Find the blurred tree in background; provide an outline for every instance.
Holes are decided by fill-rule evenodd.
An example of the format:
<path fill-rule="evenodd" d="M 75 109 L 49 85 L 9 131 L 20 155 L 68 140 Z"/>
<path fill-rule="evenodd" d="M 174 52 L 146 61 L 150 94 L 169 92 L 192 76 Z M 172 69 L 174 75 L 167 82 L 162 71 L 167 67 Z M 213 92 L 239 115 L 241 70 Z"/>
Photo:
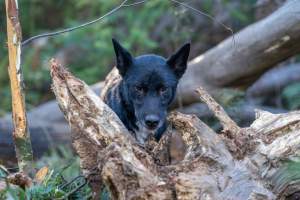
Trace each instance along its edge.
<path fill-rule="evenodd" d="M 192 41 L 192 57 L 200 54 L 230 35 L 230 32 L 220 25 L 217 21 L 224 23 L 235 31 L 254 21 L 253 11 L 256 0 L 236 1 L 220 0 L 184 1 L 190 5 L 215 17 L 216 21 L 211 20 L 206 17 L 168 1 L 156 0 L 150 0 L 145 3 L 134 6 L 123 8 L 112 15 L 97 23 L 79 30 L 50 38 L 39 39 L 23 48 L 23 70 L 25 82 L 26 100 L 28 109 L 53 97 L 50 91 L 50 79 L 47 64 L 51 57 L 57 57 L 68 66 L 72 66 L 71 70 L 80 78 L 91 84 L 103 79 L 114 64 L 114 56 L 111 41 L 112 36 L 116 38 L 136 55 L 151 52 L 161 54 L 166 57 L 182 43 L 186 41 Z M 23 40 L 38 34 L 73 26 L 96 18 L 104 14 L 122 2 L 118 0 L 107 1 L 103 0 L 80 0 L 76 1 L 66 0 L 49 1 L 37 0 L 21 0 L 20 5 L 20 15 L 23 32 Z M 0 41 L 4 48 L 0 48 L 0 115 L 10 110 L 10 97 L 7 72 L 6 68 L 8 64 L 5 31 L 1 31 L 0 36 Z M 0 30 L 5 30 L 5 15 L 0 15 Z M 0 9 L 0 13 L 4 13 L 3 5 Z M 132 4 L 135 1 L 127 1 Z"/>

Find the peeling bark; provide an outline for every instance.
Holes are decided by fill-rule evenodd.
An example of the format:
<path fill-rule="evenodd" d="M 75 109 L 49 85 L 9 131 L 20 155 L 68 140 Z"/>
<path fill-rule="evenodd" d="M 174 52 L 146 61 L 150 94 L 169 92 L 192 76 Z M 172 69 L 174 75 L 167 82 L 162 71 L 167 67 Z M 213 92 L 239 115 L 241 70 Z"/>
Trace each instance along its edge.
<path fill-rule="evenodd" d="M 18 4 L 17 0 L 5 0 L 6 7 L 7 19 L 7 33 L 8 41 L 9 63 L 8 71 L 10 80 L 12 100 L 12 113 L 13 121 L 14 125 L 13 136 L 17 158 L 20 171 L 25 173 L 29 173 L 32 169 L 32 151 L 30 137 L 28 128 L 27 124 L 25 104 L 24 99 L 22 74 L 21 69 L 21 31 L 21 27 L 18 16 Z"/>
<path fill-rule="evenodd" d="M 61 109 L 69 122 L 72 129 L 73 144 L 81 160 L 81 166 L 88 179 L 92 182 L 94 193 L 98 193 L 103 184 L 107 187 L 113 199 L 214 199 L 218 200 L 247 199 L 273 199 L 285 197 L 287 191 L 296 193 L 294 182 L 283 182 L 279 177 L 286 161 L 294 159 L 299 153 L 300 136 L 299 127 L 300 112 L 296 112 L 275 115 L 264 111 L 257 111 L 257 118 L 251 126 L 246 128 L 240 128 L 231 120 L 220 106 L 202 89 L 198 90 L 202 98 L 222 122 L 224 128 L 228 134 L 217 134 L 205 124 L 195 116 L 182 114 L 177 112 L 172 113 L 169 117 L 170 127 L 159 143 L 148 141 L 147 147 L 141 147 L 128 132 L 117 116 L 86 84 L 75 77 L 56 62 L 52 60 L 51 67 L 51 74 L 53 82 L 53 89 Z M 168 143 L 170 139 L 170 133 L 178 133 L 187 147 L 183 159 L 175 164 L 167 161 L 169 150 Z M 235 145 L 240 148 L 244 147 L 243 154 L 237 151 L 230 150 L 230 144 Z M 234 129 L 230 128 L 233 124 Z"/>

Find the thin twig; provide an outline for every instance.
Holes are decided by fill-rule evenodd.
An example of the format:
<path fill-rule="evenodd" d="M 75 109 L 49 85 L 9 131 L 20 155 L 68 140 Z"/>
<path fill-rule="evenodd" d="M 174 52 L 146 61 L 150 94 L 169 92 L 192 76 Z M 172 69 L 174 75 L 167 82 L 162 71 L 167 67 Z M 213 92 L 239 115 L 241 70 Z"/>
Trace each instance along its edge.
<path fill-rule="evenodd" d="M 212 16 L 207 13 L 206 13 L 191 6 L 183 2 L 182 2 L 175 0 L 169 0 L 172 2 L 176 4 L 178 4 L 197 13 L 198 14 L 205 16 L 214 22 L 218 23 L 220 25 L 230 32 L 232 37 L 233 37 L 233 41 L 235 45 L 234 32 L 229 26 L 228 26 L 221 22 L 217 20 Z"/>
<path fill-rule="evenodd" d="M 123 7 L 127 7 L 139 5 L 144 3 L 149 0 L 142 0 L 140 1 L 129 4 L 124 4 Z"/>
<path fill-rule="evenodd" d="M 229 27 L 223 23 L 217 20 L 212 16 L 206 13 L 191 6 L 183 2 L 182 2 L 175 0 L 169 0 L 175 3 L 185 7 L 194 11 L 199 14 L 203 15 L 210 19 L 214 22 L 216 22 L 222 26 L 227 30 L 231 32 L 231 34 L 233 34 L 233 30 Z"/>
<path fill-rule="evenodd" d="M 22 47 L 35 40 L 39 38 L 45 37 L 49 37 L 73 31 L 95 23 L 112 14 L 117 11 L 123 7 L 127 7 L 136 6 L 144 3 L 150 0 L 143 0 L 136 2 L 128 4 L 127 3 L 128 0 L 124 0 L 121 4 L 102 16 L 96 19 L 77 26 L 64 29 L 58 31 L 40 34 L 29 38 L 22 42 Z M 219 24 L 231 33 L 235 45 L 234 33 L 232 29 L 221 22 L 217 20 L 212 16 L 189 5 L 185 3 L 175 0 L 169 0 L 172 2 L 178 4 L 187 8 L 197 13 L 198 14 L 203 15 L 215 22 Z"/>
<path fill-rule="evenodd" d="M 48 37 L 53 36 L 64 33 L 76 30 L 84 27 L 95 23 L 112 14 L 117 11 L 123 7 L 125 6 L 123 5 L 129 6 L 130 4 L 125 5 L 128 0 L 124 0 L 120 5 L 109 11 L 109 12 L 98 18 L 80 25 L 73 27 L 68 28 L 61 30 L 53 32 L 47 33 L 42 34 L 31 37 L 28 39 L 22 42 L 22 46 L 24 46 L 29 43 L 36 39 L 44 37 Z"/>

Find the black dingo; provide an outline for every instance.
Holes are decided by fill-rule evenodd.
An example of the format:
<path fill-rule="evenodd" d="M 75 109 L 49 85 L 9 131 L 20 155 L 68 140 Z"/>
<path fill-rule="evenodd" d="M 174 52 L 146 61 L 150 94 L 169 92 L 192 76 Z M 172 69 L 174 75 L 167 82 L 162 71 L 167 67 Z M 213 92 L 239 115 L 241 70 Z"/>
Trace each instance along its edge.
<path fill-rule="evenodd" d="M 124 124 L 130 131 L 134 133 L 136 138 L 139 143 L 144 144 L 150 134 L 154 135 L 154 136 L 158 141 L 167 127 L 166 117 L 167 115 L 167 109 L 174 98 L 178 82 L 186 70 L 190 47 L 190 43 L 186 43 L 167 59 L 157 55 L 150 54 L 134 57 L 113 38 L 113 44 L 116 56 L 116 66 L 122 78 L 120 82 L 108 92 L 105 98 L 105 101 L 119 117 Z"/>

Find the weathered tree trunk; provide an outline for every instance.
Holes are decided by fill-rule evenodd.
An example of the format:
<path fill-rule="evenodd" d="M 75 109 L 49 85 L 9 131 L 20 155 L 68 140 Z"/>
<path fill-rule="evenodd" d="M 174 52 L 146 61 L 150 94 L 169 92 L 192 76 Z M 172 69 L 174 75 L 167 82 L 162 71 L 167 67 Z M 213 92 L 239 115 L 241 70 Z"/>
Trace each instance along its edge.
<path fill-rule="evenodd" d="M 17 0 L 6 0 L 5 2 L 6 6 L 7 22 L 8 52 L 9 52 L 9 65 L 8 69 L 10 80 L 12 100 L 12 113 L 14 126 L 13 135 L 18 164 L 20 171 L 27 173 L 32 170 L 32 151 L 30 137 L 28 128 L 27 124 L 25 104 L 24 98 L 24 94 L 22 88 L 23 84 L 22 80 L 21 65 L 21 39 L 22 35 L 21 31 L 21 27 L 18 16 L 18 4 Z"/>
<path fill-rule="evenodd" d="M 249 128 L 240 128 L 230 119 L 224 111 L 204 89 L 197 90 L 198 94 L 214 113 L 223 126 L 223 134 L 217 134 L 196 117 L 177 113 L 170 114 L 169 120 L 172 125 L 159 143 L 150 140 L 145 147 L 139 146 L 114 112 L 84 83 L 54 61 L 51 62 L 51 74 L 53 82 L 53 90 L 61 108 L 72 129 L 73 144 L 81 160 L 81 166 L 96 194 L 103 185 L 107 187 L 113 199 L 223 199 L 242 199 L 272 199 L 279 198 L 283 199 L 287 195 L 300 191 L 298 182 L 292 179 L 283 178 L 282 169 L 287 161 L 299 156 L 300 132 L 300 112 L 276 115 L 262 111 L 257 111 L 257 118 Z M 184 158 L 176 164 L 170 164 L 168 147 L 170 136 L 176 132 L 179 134 L 187 147 Z"/>

